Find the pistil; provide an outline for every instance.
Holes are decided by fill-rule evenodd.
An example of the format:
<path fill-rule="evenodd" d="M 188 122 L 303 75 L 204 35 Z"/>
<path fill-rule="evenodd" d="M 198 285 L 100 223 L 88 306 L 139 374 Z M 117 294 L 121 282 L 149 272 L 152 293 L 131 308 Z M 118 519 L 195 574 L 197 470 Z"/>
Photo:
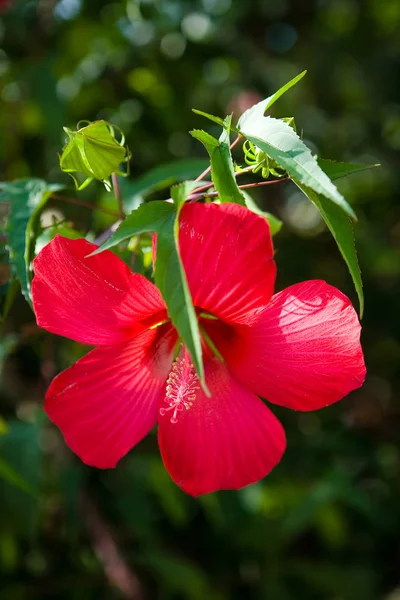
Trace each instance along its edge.
<path fill-rule="evenodd" d="M 168 407 L 159 408 L 161 416 L 165 416 L 171 410 L 172 414 L 170 421 L 174 424 L 178 422 L 177 414 L 184 409 L 189 410 L 196 399 L 196 394 L 200 387 L 198 378 L 189 355 L 186 350 L 183 357 L 177 357 L 172 366 L 167 382 L 165 402 L 167 403 Z"/>

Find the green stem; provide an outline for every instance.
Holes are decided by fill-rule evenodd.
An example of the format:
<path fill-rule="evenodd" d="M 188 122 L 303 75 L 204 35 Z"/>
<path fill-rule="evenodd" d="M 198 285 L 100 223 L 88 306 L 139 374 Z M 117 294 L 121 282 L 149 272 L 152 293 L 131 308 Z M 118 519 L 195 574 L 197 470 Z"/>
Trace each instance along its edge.
<path fill-rule="evenodd" d="M 250 172 L 252 172 L 254 168 L 258 166 L 259 165 L 251 165 L 247 167 L 245 167 L 243 168 L 238 171 L 235 172 L 235 177 Z"/>
<path fill-rule="evenodd" d="M 196 181 L 201 181 L 205 176 L 209 174 L 211 170 L 211 166 L 210 166 L 202 172 L 195 180 Z"/>
<path fill-rule="evenodd" d="M 207 175 L 211 172 L 211 165 L 206 169 L 194 180 L 197 181 L 201 181 Z M 230 150 L 231 150 L 237 145 L 241 138 L 241 135 L 239 134 L 232 144 L 230 146 Z"/>

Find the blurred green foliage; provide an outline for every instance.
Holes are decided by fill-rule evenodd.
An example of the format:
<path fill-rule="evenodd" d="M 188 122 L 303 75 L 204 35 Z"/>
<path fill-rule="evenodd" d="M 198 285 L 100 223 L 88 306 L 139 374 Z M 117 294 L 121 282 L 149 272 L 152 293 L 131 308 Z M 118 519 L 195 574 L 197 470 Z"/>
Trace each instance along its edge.
<path fill-rule="evenodd" d="M 138 577 L 145 598 L 204 600 L 396 600 L 399 596 L 399 495 L 400 289 L 400 173 L 397 165 L 400 142 L 399 52 L 400 7 L 397 0 L 322 0 L 318 2 L 242 0 L 11 0 L 0 16 L 0 180 L 35 176 L 70 186 L 69 176 L 60 173 L 58 154 L 66 141 L 63 126 L 74 128 L 80 119 L 103 119 L 123 128 L 132 154 L 131 179 L 122 185 L 127 210 L 137 206 L 143 194 L 159 197 L 159 190 L 180 179 L 194 176 L 204 168 L 205 150 L 187 132 L 202 127 L 219 136 L 219 127 L 190 112 L 193 107 L 212 114 L 240 113 L 307 67 L 307 78 L 280 99 L 273 113 L 277 117 L 295 116 L 298 133 L 304 130 L 306 143 L 321 156 L 363 164 L 382 163 L 381 169 L 359 173 L 337 184 L 360 218 L 355 230 L 366 297 L 362 336 L 369 376 L 363 388 L 341 402 L 318 413 L 300 414 L 273 407 L 287 430 L 288 449 L 282 462 L 266 480 L 238 492 L 222 492 L 194 500 L 185 495 L 171 482 L 160 461 L 155 435 L 149 436 L 112 471 L 101 472 L 85 467 L 68 451 L 60 435 L 46 420 L 41 409 L 45 389 L 53 375 L 83 355 L 87 348 L 38 330 L 29 307 L 21 295 L 10 311 L 0 342 L 1 375 L 0 380 L 0 598 L 15 600 L 55 598 L 60 600 L 142 598 L 133 592 Z M 308 278 L 322 278 L 341 289 L 357 302 L 351 279 L 335 244 L 312 205 L 292 185 L 284 184 L 257 191 L 258 204 L 285 223 L 275 240 L 279 288 Z M 113 223 L 116 217 L 52 198 L 41 218 L 46 243 L 51 228 L 73 236 L 76 230 L 93 239 Z M 101 185 L 93 184 L 78 198 L 116 212 L 117 204 Z M 0 240 L 0 294 L 5 297 L 9 270 L 3 236 Z M 148 258 L 148 240 L 140 240 Z"/>

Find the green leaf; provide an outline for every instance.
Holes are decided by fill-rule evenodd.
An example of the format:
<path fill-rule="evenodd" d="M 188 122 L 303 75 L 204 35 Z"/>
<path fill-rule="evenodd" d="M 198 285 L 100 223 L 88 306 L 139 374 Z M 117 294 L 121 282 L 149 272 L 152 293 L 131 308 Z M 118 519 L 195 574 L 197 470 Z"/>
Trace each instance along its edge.
<path fill-rule="evenodd" d="M 272 236 L 276 235 L 280 230 L 283 224 L 282 221 L 270 213 L 262 210 L 258 206 L 251 196 L 246 192 L 242 190 L 247 208 L 253 212 L 263 217 L 268 221 L 270 228 L 270 232 Z"/>
<path fill-rule="evenodd" d="M 283 86 L 276 92 L 265 100 L 264 99 L 265 106 L 263 114 L 285 93 L 291 88 L 299 82 L 306 74 L 308 70 L 305 70 L 299 74 Z"/>
<path fill-rule="evenodd" d="M 329 178 L 319 166 L 316 159 L 294 130 L 284 121 L 263 116 L 263 108 L 255 106 L 251 115 L 243 116 L 239 122 L 241 133 L 276 162 L 281 168 L 285 169 L 294 182 L 308 187 L 318 194 L 321 194 L 342 208 L 349 215 L 356 220 L 355 212 L 346 201 Z"/>
<path fill-rule="evenodd" d="M 376 570 L 372 569 L 368 565 L 348 563 L 349 564 L 333 564 L 325 559 L 316 560 L 314 559 L 309 561 L 301 559 L 287 566 L 288 580 L 292 578 L 313 591 L 313 596 L 317 598 L 346 598 L 346 600 L 375 600 L 379 597 L 378 586 L 379 576 Z M 397 600 L 394 598 L 389 596 L 388 600 Z"/>
<path fill-rule="evenodd" d="M 188 349 L 204 391 L 208 393 L 205 381 L 200 337 L 198 323 L 184 269 L 179 252 L 179 214 L 186 198 L 196 186 L 195 182 L 186 182 L 171 189 L 171 194 L 177 208 L 176 213 L 170 215 L 157 229 L 157 251 L 155 267 L 155 280 L 167 306 L 169 315 L 183 342 Z"/>
<path fill-rule="evenodd" d="M 16 295 L 20 288 L 19 283 L 14 273 L 12 272 L 10 262 L 9 252 L 6 244 L 7 236 L 5 235 L 0 238 L 0 334 L 2 333 L 9 311 L 11 308 Z M 7 203 L 0 203 L 0 221 L 3 231 L 9 212 L 9 207 Z"/>
<path fill-rule="evenodd" d="M 318 158 L 317 160 L 318 164 L 323 171 L 327 174 L 330 179 L 335 179 L 347 176 L 352 174 L 358 172 L 378 167 L 380 166 L 379 164 L 367 165 L 362 165 L 343 162 L 339 162 L 327 159 Z"/>
<path fill-rule="evenodd" d="M 26 537 L 33 534 L 38 523 L 39 511 L 39 499 L 38 494 L 41 477 L 43 455 L 40 448 L 40 438 L 42 425 L 39 418 L 33 423 L 24 423 L 16 420 L 8 422 L 8 432 L 0 437 L 0 528 L 11 522 L 15 530 Z"/>
<path fill-rule="evenodd" d="M 370 497 L 366 491 L 359 488 L 354 481 L 350 478 L 348 474 L 339 470 L 332 470 L 327 473 L 312 486 L 304 492 L 299 492 L 296 504 L 291 511 L 287 512 L 282 522 L 282 533 L 287 538 L 297 535 L 314 524 L 316 515 L 320 511 L 322 507 L 330 505 L 339 501 L 351 507 L 359 513 L 369 518 L 374 512 L 374 505 Z"/>
<path fill-rule="evenodd" d="M 8 430 L 8 426 L 6 421 L 0 415 L 0 436 L 6 434 Z"/>
<path fill-rule="evenodd" d="M 272 95 L 256 104 L 244 112 L 239 119 L 238 124 L 239 131 L 241 130 L 244 123 L 248 121 L 252 121 L 254 118 L 258 118 L 260 115 L 264 116 L 266 111 L 287 91 L 292 87 L 298 83 L 305 75 L 308 72 L 305 70 L 298 75 L 283 86 L 276 92 Z"/>
<path fill-rule="evenodd" d="M 31 486 L 25 481 L 13 467 L 0 457 L 0 478 L 1 478 L 10 484 L 26 493 L 36 497 L 35 493 Z"/>
<path fill-rule="evenodd" d="M 188 197 L 199 184 L 199 182 L 193 181 L 186 181 L 171 187 L 171 198 L 179 211 L 183 205 L 185 201 Z"/>
<path fill-rule="evenodd" d="M 307 187 L 296 182 L 298 186 L 320 211 L 321 215 L 332 234 L 347 265 L 353 281 L 359 299 L 360 311 L 360 318 L 362 317 L 364 308 L 364 301 L 361 274 L 356 251 L 353 232 L 352 225 L 347 215 L 335 204 L 334 204 L 322 195 Z"/>
<path fill-rule="evenodd" d="M 94 255 L 99 253 L 116 245 L 125 240 L 142 233 L 151 233 L 156 232 L 171 215 L 175 216 L 175 206 L 171 203 L 163 201 L 154 201 L 140 205 L 137 209 L 131 212 L 119 226 L 113 234 L 102 246 L 92 253 Z"/>
<path fill-rule="evenodd" d="M 82 189 L 94 179 L 102 181 L 107 189 L 112 189 L 109 180 L 112 173 L 125 174 L 118 171 L 119 164 L 129 161 L 130 155 L 128 149 L 124 145 L 125 141 L 123 135 L 120 143 L 116 140 L 113 126 L 102 119 L 91 123 L 75 131 L 64 126 L 64 131 L 69 135 L 69 143 L 64 147 L 60 160 L 60 169 L 71 175 L 74 180 L 77 189 Z M 88 178 L 79 186 L 76 179 L 72 174 L 78 172 L 83 174 Z"/>
<path fill-rule="evenodd" d="M 143 198 L 151 194 L 165 189 L 180 181 L 194 179 L 209 166 L 209 161 L 205 159 L 192 158 L 194 159 L 181 159 L 168 162 L 160 165 L 148 171 L 140 177 L 135 180 L 129 179 L 121 180 L 120 185 L 125 207 L 128 211 L 132 210 L 143 201 Z"/>
<path fill-rule="evenodd" d="M 3 365 L 4 360 L 11 350 L 13 350 L 17 343 L 17 338 L 15 334 L 10 334 L 6 336 L 3 336 L 0 340 L 0 372 L 1 374 L 1 369 Z"/>
<path fill-rule="evenodd" d="M 191 109 L 194 113 L 204 117 L 211 121 L 216 123 L 219 125 L 224 126 L 224 121 L 221 117 L 215 116 L 200 110 L 196 109 Z"/>
<path fill-rule="evenodd" d="M 151 552 L 145 551 L 141 555 L 139 563 L 142 561 L 144 566 L 150 570 L 157 581 L 162 582 L 162 587 L 165 591 L 164 598 L 175 597 L 185 598 L 187 600 L 222 600 L 222 595 L 208 582 L 206 574 L 199 566 L 196 562 L 190 562 L 188 559 L 181 556 L 174 556 L 174 554 L 166 551 L 162 552 L 152 550 Z"/>
<path fill-rule="evenodd" d="M 33 230 L 37 216 L 52 193 L 61 189 L 62 186 L 48 183 L 40 179 L 24 179 L 6 183 L 0 183 L 0 202 L 8 202 L 10 206 L 10 211 L 5 231 L 8 237 L 7 245 L 9 249 L 11 263 L 21 285 L 21 290 L 27 301 L 31 304 L 30 288 L 31 262 L 33 258 L 34 248 Z"/>
<path fill-rule="evenodd" d="M 12 306 L 16 296 L 20 289 L 20 283 L 15 275 L 7 284 L 7 289 L 5 293 L 4 297 L 1 298 L 1 305 L 0 328 L 0 334 L 2 333 L 3 329 Z"/>
<path fill-rule="evenodd" d="M 198 182 L 185 182 L 171 188 L 171 193 L 174 204 L 163 201 L 154 201 L 140 206 L 135 210 L 124 220 L 116 231 L 93 255 L 112 247 L 124 240 L 144 232 L 157 232 L 157 255 L 155 269 L 155 281 L 165 301 L 171 320 L 189 351 L 203 388 L 207 389 L 205 385 L 200 338 L 197 320 L 185 274 L 179 253 L 179 242 L 178 238 L 179 224 L 179 214 L 186 198 L 196 186 Z"/>
<path fill-rule="evenodd" d="M 210 156 L 212 180 L 221 202 L 233 202 L 238 204 L 245 205 L 244 197 L 237 184 L 230 148 L 230 141 L 229 136 L 231 116 L 225 119 L 223 132 L 218 140 L 209 134 L 202 130 L 194 130 L 190 133 L 194 138 L 198 139 L 206 148 Z"/>
<path fill-rule="evenodd" d="M 2 331 L 7 319 L 9 313 L 16 297 L 18 293 L 21 288 L 20 284 L 16 276 L 14 275 L 7 284 L 4 285 L 5 291 L 1 296 L 1 301 L 0 330 L 0 334 Z"/>

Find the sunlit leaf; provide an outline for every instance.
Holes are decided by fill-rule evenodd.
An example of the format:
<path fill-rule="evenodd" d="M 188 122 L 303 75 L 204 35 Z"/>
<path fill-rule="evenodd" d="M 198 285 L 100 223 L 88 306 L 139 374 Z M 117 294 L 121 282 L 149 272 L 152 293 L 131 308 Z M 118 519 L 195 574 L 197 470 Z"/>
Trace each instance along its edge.
<path fill-rule="evenodd" d="M 306 74 L 308 70 L 305 70 L 302 72 L 287 83 L 271 96 L 257 104 L 243 113 L 242 117 L 246 114 L 251 113 L 252 109 L 258 107 L 262 107 L 263 111 L 263 114 L 287 91 L 292 87 L 298 83 Z M 224 125 L 224 120 L 222 118 L 197 109 L 192 109 L 193 112 L 210 120 L 222 126 Z M 239 132 L 239 131 L 236 127 L 232 126 L 232 131 Z"/>
<path fill-rule="evenodd" d="M 243 129 L 243 125 L 248 122 L 257 119 L 261 116 L 265 116 L 266 111 L 286 92 L 299 82 L 306 74 L 307 70 L 306 69 L 283 86 L 275 93 L 257 103 L 245 111 L 240 117 L 238 123 L 238 128 L 239 130 Z M 290 125 L 294 126 L 294 120 L 291 116 L 291 118 L 282 119 Z"/>
<path fill-rule="evenodd" d="M 220 117 L 212 115 L 203 111 L 196 109 L 191 109 L 194 113 L 204 117 L 211 121 L 216 123 L 219 125 L 224 126 L 224 119 Z"/>
<path fill-rule="evenodd" d="M 264 116 L 264 109 L 258 105 L 252 109 L 251 114 L 243 114 L 238 124 L 242 134 L 275 161 L 279 166 L 285 170 L 295 183 L 305 185 L 338 205 L 354 219 L 356 219 L 354 211 L 346 201 L 329 178 L 319 166 L 316 159 L 294 130 L 285 121 Z"/>
<path fill-rule="evenodd" d="M 285 93 L 291 88 L 299 82 L 306 74 L 308 70 L 305 70 L 295 77 L 283 86 L 276 92 L 265 100 L 259 103 L 264 105 L 263 110 L 264 113 Z M 253 109 L 248 109 L 251 110 Z"/>
<path fill-rule="evenodd" d="M 335 204 L 331 202 L 324 196 L 307 187 L 296 182 L 298 186 L 313 203 L 318 209 L 327 226 L 331 232 L 346 263 L 354 283 L 355 288 L 359 299 L 360 311 L 360 317 L 362 317 L 364 308 L 364 300 L 361 273 L 358 261 L 355 245 L 352 225 L 347 215 Z"/>

